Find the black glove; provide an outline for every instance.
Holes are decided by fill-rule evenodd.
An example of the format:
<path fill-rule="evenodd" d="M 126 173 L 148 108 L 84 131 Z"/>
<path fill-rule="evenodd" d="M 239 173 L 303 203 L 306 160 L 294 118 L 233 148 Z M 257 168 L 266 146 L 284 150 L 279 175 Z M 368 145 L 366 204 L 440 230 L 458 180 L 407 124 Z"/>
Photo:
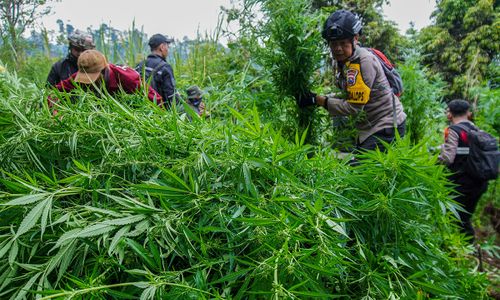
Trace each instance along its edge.
<path fill-rule="evenodd" d="M 306 106 L 311 106 L 316 104 L 316 94 L 312 92 L 308 91 L 305 92 L 295 97 L 297 102 L 297 105 L 301 108 L 308 107 Z"/>

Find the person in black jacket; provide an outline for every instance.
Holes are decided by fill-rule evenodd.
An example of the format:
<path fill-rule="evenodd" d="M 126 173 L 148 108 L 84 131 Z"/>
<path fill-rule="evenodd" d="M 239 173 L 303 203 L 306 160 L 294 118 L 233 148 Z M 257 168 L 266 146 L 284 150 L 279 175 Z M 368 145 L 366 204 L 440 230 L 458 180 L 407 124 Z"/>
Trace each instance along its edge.
<path fill-rule="evenodd" d="M 149 40 L 148 44 L 150 45 L 151 52 L 146 59 L 138 64 L 134 69 L 141 74 L 146 82 L 156 91 L 161 95 L 164 101 L 164 104 L 168 109 L 171 105 L 175 98 L 176 103 L 179 103 L 179 96 L 176 91 L 176 83 L 172 67 L 166 61 L 169 51 L 169 44 L 173 42 L 173 40 L 161 34 L 154 34 Z"/>
<path fill-rule="evenodd" d="M 73 74 L 78 71 L 77 62 L 78 58 L 83 51 L 88 50 L 94 49 L 95 45 L 91 35 L 82 32 L 77 30 L 69 35 L 68 39 L 69 45 L 68 49 L 68 53 L 66 57 L 60 60 L 53 65 L 48 75 L 47 81 L 48 85 L 53 86 L 59 83 L 59 82 L 68 78 Z"/>
<path fill-rule="evenodd" d="M 473 213 L 483 193 L 487 190 L 488 184 L 487 180 L 482 180 L 475 178 L 466 172 L 465 167 L 469 151 L 469 145 L 467 131 L 463 128 L 474 129 L 475 125 L 470 121 L 471 115 L 469 103 L 465 100 L 459 99 L 455 99 L 448 103 L 447 117 L 451 124 L 445 131 L 445 141 L 441 148 L 441 152 L 438 158 L 440 162 L 446 165 L 452 173 L 448 179 L 456 185 L 454 188 L 457 193 L 455 200 L 462 205 L 465 211 L 459 211 L 462 232 L 474 240 L 474 230 L 472 226 L 471 219 Z"/>

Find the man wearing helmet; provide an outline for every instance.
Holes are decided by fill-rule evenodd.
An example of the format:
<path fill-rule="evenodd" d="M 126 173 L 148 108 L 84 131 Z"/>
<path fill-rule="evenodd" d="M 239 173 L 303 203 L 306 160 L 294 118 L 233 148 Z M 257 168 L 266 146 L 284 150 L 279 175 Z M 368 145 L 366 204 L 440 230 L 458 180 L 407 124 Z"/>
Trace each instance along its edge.
<path fill-rule="evenodd" d="M 332 116 L 342 116 L 364 114 L 357 123 L 358 135 L 356 145 L 358 149 L 372 150 L 376 148 L 385 149 L 380 141 L 391 142 L 395 139 L 395 127 L 400 136 L 404 136 L 406 115 L 399 99 L 393 92 L 380 62 L 369 50 L 358 45 L 358 39 L 362 30 L 361 19 L 350 11 L 338 10 L 329 16 L 324 25 L 322 36 L 328 43 L 331 52 L 337 66 L 336 83 L 339 88 L 346 92 L 346 98 L 340 98 L 333 95 L 322 96 L 309 92 L 296 96 L 299 106 L 303 107 L 316 104 L 327 109 Z"/>
<path fill-rule="evenodd" d="M 68 53 L 66 57 L 60 60 L 53 65 L 50 71 L 47 79 L 47 83 L 52 86 L 54 86 L 59 83 L 59 82 L 68 78 L 73 74 L 78 71 L 77 60 L 81 53 L 86 50 L 94 49 L 95 45 L 91 35 L 82 32 L 77 30 L 68 36 L 68 43 L 69 41 L 68 49 Z"/>

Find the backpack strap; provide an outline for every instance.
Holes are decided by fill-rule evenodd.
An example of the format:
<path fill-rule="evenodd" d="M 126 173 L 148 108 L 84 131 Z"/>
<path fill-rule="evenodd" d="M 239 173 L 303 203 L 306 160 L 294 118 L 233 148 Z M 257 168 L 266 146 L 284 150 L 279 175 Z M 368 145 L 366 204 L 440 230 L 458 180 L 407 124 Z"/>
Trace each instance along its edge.
<path fill-rule="evenodd" d="M 458 128 L 466 132 L 467 133 L 469 133 L 470 130 L 478 130 L 478 128 L 474 125 L 470 123 L 466 122 L 462 122 L 460 123 L 454 124 L 451 126 L 449 128 L 460 134 L 459 130 L 456 129 Z"/>
<path fill-rule="evenodd" d="M 160 62 L 160 63 L 153 68 L 147 67 L 145 69 L 152 72 L 151 73 L 150 76 L 153 76 L 153 79 L 156 74 L 160 74 L 161 75 L 162 73 L 158 71 L 165 66 L 167 66 L 167 62 L 163 61 Z"/>
<path fill-rule="evenodd" d="M 382 64 L 386 64 L 387 68 L 391 71 L 394 67 L 387 58 L 382 52 L 376 49 L 372 48 L 366 48 L 370 53 L 374 55 L 381 66 L 383 71 L 384 69 L 384 65 Z M 392 97 L 393 117 L 393 122 L 394 130 L 397 130 L 397 120 L 396 107 L 395 96 L 397 96 L 393 93 Z M 390 83 L 384 71 L 383 73 L 386 78 L 389 85 L 390 87 Z M 391 89 L 392 91 L 392 86 Z"/>
<path fill-rule="evenodd" d="M 478 128 L 470 123 L 466 123 L 462 122 L 463 123 L 458 123 L 451 126 L 449 128 L 456 132 L 459 136 L 459 139 L 461 139 L 463 143 L 469 144 L 470 142 L 468 138 L 470 130 L 476 129 Z M 459 155 L 468 155 L 470 152 L 470 147 L 457 147 L 457 151 L 456 154 Z M 463 135 L 460 133 L 464 131 L 468 135 L 465 137 L 461 136 Z"/>

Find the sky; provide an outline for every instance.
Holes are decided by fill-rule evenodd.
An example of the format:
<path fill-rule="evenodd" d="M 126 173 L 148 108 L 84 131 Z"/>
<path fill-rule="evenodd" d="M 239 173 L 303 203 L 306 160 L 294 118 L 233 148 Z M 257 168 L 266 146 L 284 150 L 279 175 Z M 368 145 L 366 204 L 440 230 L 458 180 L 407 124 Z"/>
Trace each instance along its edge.
<path fill-rule="evenodd" d="M 85 30 L 89 25 L 96 29 L 100 24 L 105 23 L 117 29 L 122 30 L 131 29 L 133 20 L 139 29 L 143 26 L 144 32 L 150 36 L 156 33 L 162 33 L 181 40 L 184 36 L 194 39 L 198 31 L 203 34 L 213 32 L 217 25 L 221 6 L 231 7 L 231 0 L 107 0 L 63 0 L 52 4 L 53 14 L 42 19 L 43 25 L 49 29 L 58 30 L 56 19 L 61 19 L 65 24 L 70 23 L 77 29 Z M 391 5 L 384 5 L 384 14 L 388 19 L 396 22 L 403 34 L 409 27 L 410 21 L 415 21 L 416 30 L 430 24 L 429 17 L 434 8 L 435 0 L 391 0 Z"/>

